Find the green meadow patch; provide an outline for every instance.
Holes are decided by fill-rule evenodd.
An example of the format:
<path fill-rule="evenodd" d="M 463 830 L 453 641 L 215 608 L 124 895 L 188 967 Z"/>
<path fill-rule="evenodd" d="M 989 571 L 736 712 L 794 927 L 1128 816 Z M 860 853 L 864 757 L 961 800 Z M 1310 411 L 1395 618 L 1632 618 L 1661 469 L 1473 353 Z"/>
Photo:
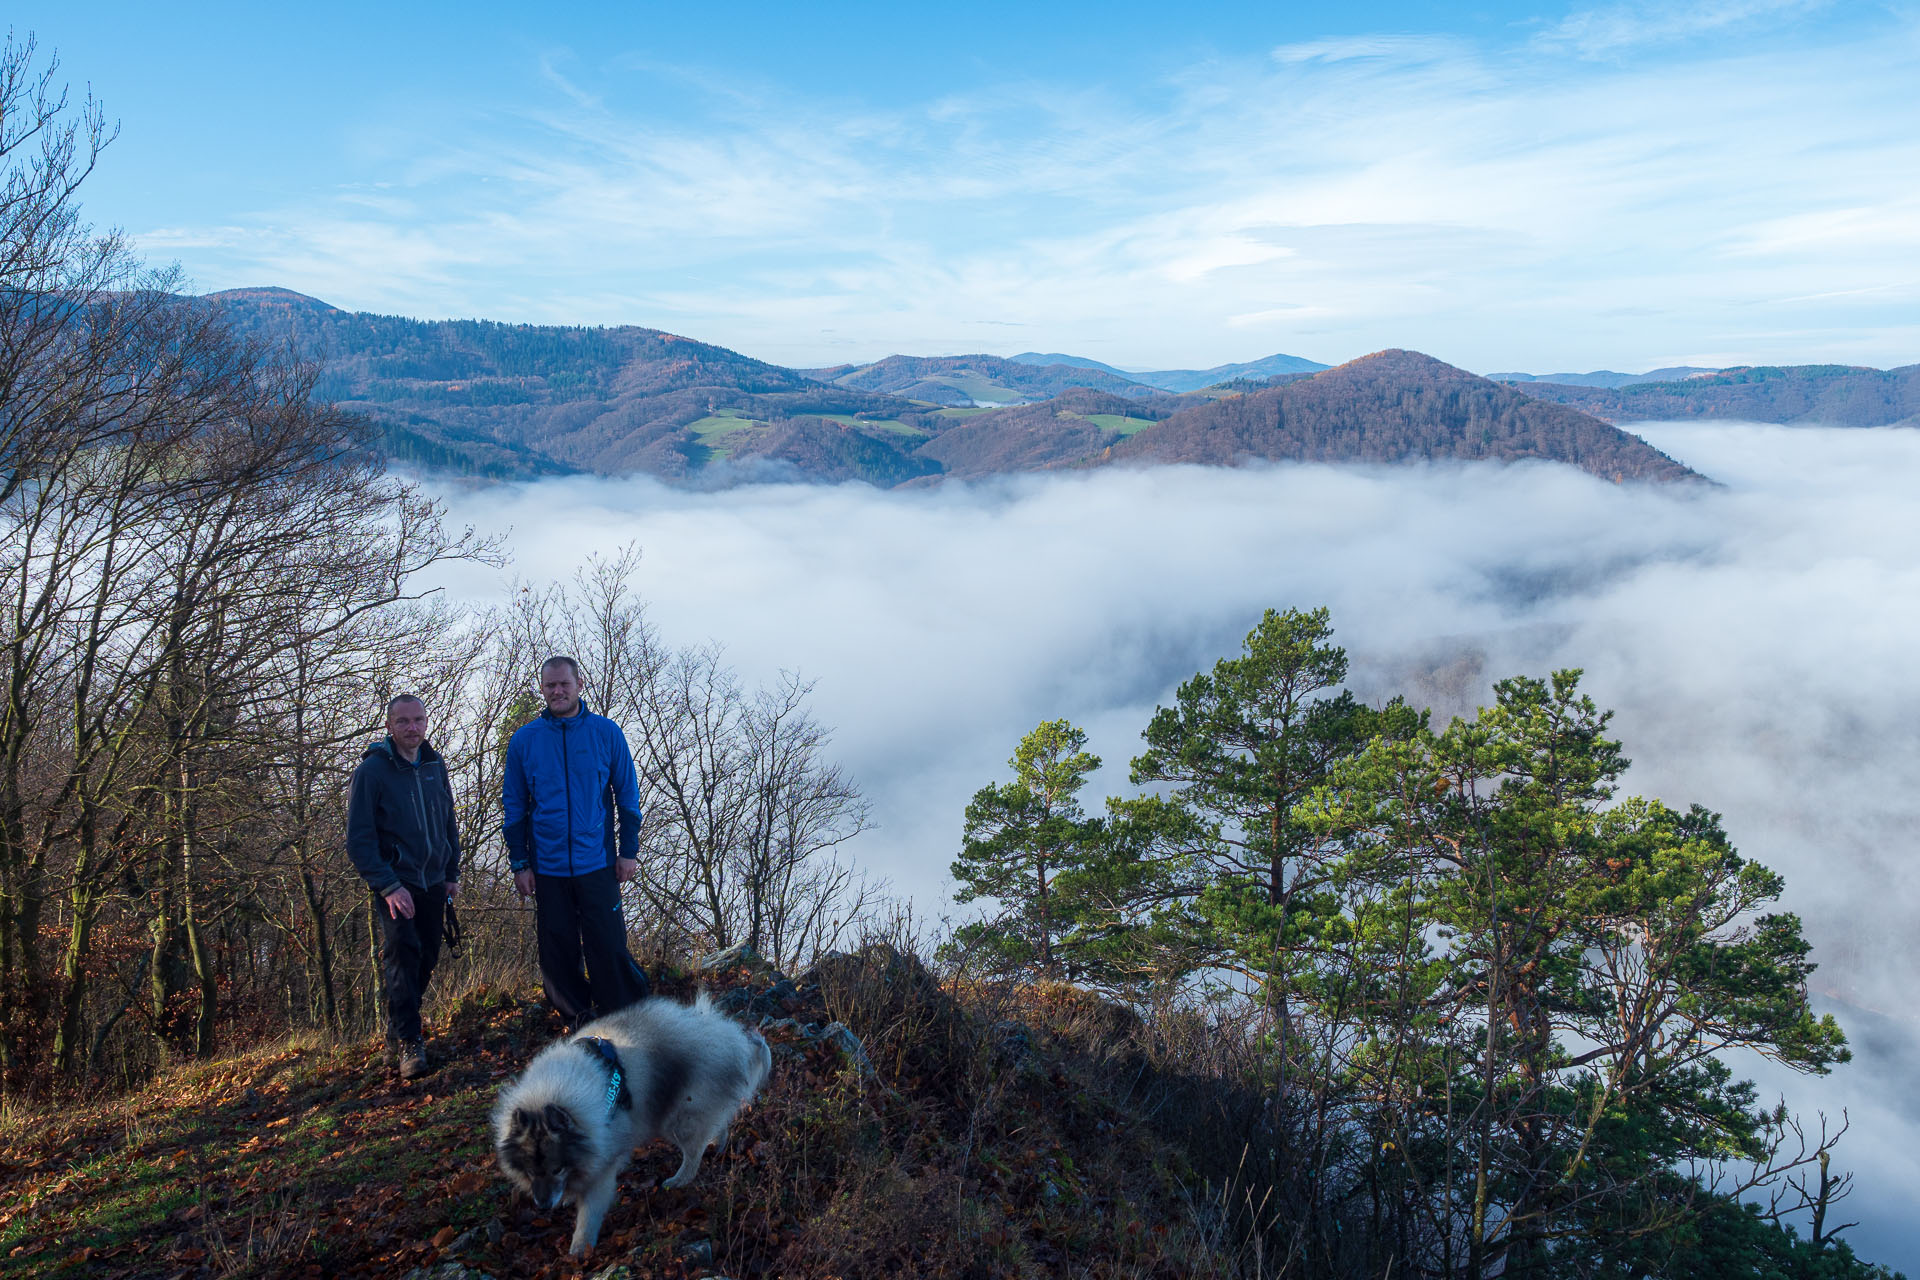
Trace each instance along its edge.
<path fill-rule="evenodd" d="M 687 428 L 705 443 L 740 430 L 766 425 L 736 410 L 722 409 L 712 415 L 690 422 Z"/>
<path fill-rule="evenodd" d="M 992 402 L 997 405 L 1019 403 L 1023 399 L 1020 392 L 1001 386 L 980 375 L 968 373 L 935 375 L 927 380 L 950 386 L 972 400 Z"/>
<path fill-rule="evenodd" d="M 1063 412 L 1058 416 L 1081 418 L 1103 429 L 1116 432 L 1124 436 L 1131 435 L 1156 424 L 1156 420 L 1113 414 L 1096 414 L 1086 415 L 1068 412 Z"/>
<path fill-rule="evenodd" d="M 741 409 L 719 409 L 713 414 L 689 423 L 687 429 L 693 433 L 702 452 L 697 459 L 700 465 L 729 456 L 731 449 L 725 442 L 727 438 L 743 431 L 765 428 L 768 424 L 748 416 Z"/>

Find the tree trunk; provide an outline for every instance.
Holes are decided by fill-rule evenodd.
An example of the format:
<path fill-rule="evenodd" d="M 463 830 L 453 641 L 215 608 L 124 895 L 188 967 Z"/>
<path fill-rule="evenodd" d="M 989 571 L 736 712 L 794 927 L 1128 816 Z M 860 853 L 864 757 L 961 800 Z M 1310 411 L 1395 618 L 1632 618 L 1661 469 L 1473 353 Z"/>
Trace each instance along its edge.
<path fill-rule="evenodd" d="M 0 1009 L 22 1011 L 30 986 L 27 976 L 28 941 L 19 931 L 23 910 L 24 826 L 15 804 L 8 802 L 0 812 Z M 4 1094 L 7 1080 L 19 1057 L 14 1042 L 21 1029 L 14 1016 L 0 1018 L 0 1094 Z"/>
<path fill-rule="evenodd" d="M 64 1077 L 72 1077 L 85 1065 L 80 1061 L 87 983 L 85 962 L 90 948 L 92 926 L 97 905 L 97 894 L 86 882 L 87 858 L 83 852 L 81 865 L 76 869 L 76 882 L 71 895 L 72 919 L 61 971 L 64 988 L 61 1001 L 61 1019 L 54 1046 L 56 1069 Z"/>
<path fill-rule="evenodd" d="M 181 811 L 181 799 L 170 786 L 164 788 L 163 814 L 166 836 L 160 846 L 154 874 L 153 913 L 149 926 L 152 943 L 147 979 L 150 1024 L 156 1037 L 174 1049 L 182 1047 L 173 1009 L 174 996 L 182 987 L 181 939 L 182 931 L 175 888 L 181 862 L 184 820 Z"/>
<path fill-rule="evenodd" d="M 215 1049 L 215 1022 L 217 1011 L 218 989 L 211 951 L 206 940 L 195 874 L 195 860 L 198 856 L 194 829 L 196 816 L 191 798 L 192 778 L 188 761 L 184 757 L 179 768 L 184 820 L 182 831 L 181 854 L 183 920 L 188 952 L 198 987 L 198 1008 L 194 1026 L 193 1047 L 195 1056 L 203 1060 L 212 1057 Z"/>
<path fill-rule="evenodd" d="M 376 1030 L 383 1024 L 386 1005 L 383 970 L 381 963 L 381 931 L 376 912 L 378 898 L 370 892 L 367 899 L 368 955 L 371 977 L 370 987 L 373 997 L 371 1007 L 372 1020 Z"/>
<path fill-rule="evenodd" d="M 301 855 L 301 881 L 304 899 L 315 938 L 315 961 L 317 965 L 324 1023 L 330 1031 L 339 1031 L 339 1014 L 334 984 L 332 946 L 325 910 L 312 873 L 308 865 L 303 841 Z"/>

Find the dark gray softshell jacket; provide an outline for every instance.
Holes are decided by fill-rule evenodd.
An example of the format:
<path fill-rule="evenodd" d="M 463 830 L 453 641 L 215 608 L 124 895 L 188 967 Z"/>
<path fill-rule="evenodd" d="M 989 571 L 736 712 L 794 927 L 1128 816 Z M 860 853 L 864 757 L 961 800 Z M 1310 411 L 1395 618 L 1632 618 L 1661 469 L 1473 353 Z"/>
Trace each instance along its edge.
<path fill-rule="evenodd" d="M 370 744 L 352 779 L 348 805 L 347 848 L 355 867 L 375 891 L 384 895 L 400 884 L 419 888 L 459 879 L 459 849 L 450 781 L 444 759 L 428 744 L 423 743 L 416 763 L 408 764 L 387 737 Z"/>

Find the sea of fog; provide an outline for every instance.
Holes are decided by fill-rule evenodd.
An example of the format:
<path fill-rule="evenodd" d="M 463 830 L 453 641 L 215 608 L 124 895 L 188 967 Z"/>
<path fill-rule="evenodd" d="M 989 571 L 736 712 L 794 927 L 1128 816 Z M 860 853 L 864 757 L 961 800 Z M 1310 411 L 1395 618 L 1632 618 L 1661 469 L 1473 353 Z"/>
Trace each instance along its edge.
<path fill-rule="evenodd" d="M 1121 791 L 1147 717 L 1188 676 L 1235 650 L 1264 608 L 1328 606 L 1363 697 L 1404 692 L 1443 715 L 1472 711 L 1500 676 L 1579 666 L 1633 759 L 1626 790 L 1719 810 L 1742 852 L 1782 872 L 1822 964 L 1815 986 L 1854 1036 L 1856 1061 L 1814 1082 L 1740 1063 L 1803 1112 L 1847 1110 L 1854 1124 L 1839 1160 L 1859 1173 L 1849 1236 L 1866 1257 L 1920 1272 L 1920 1102 L 1909 1085 L 1920 1029 L 1920 501 L 1920 432 L 1716 424 L 1641 424 L 1636 431 L 1720 487 L 1619 487 L 1555 465 L 1116 470 L 890 493 L 859 486 L 751 486 L 713 493 L 676 492 L 646 480 L 561 480 L 448 494 L 455 520 L 508 534 L 513 573 L 530 580 L 568 576 L 587 553 L 637 541 L 643 552 L 638 584 L 669 643 L 720 642 L 749 679 L 791 668 L 817 681 L 812 707 L 873 805 L 877 827 L 852 849 L 859 863 L 934 914 L 944 913 L 965 801 L 978 786 L 1000 778 L 1017 739 L 1042 718 L 1070 717 L 1107 763 L 1092 796 Z M 452 594 L 479 602 L 505 593 L 503 575 L 465 569 L 445 576 Z"/>

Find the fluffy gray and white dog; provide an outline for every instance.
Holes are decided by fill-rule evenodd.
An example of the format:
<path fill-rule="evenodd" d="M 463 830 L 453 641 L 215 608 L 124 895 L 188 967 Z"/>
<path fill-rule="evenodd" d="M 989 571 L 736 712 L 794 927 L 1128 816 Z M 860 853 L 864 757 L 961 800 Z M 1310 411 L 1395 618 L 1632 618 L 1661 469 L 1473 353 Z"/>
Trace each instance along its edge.
<path fill-rule="evenodd" d="M 496 1151 L 502 1173 L 546 1211 L 570 1201 L 578 1207 L 570 1251 L 580 1255 L 596 1243 L 603 1218 L 617 1193 L 617 1179 L 636 1146 L 662 1136 L 679 1147 L 683 1162 L 662 1185 L 679 1188 L 695 1179 L 708 1144 L 724 1147 L 733 1115 L 759 1090 L 771 1068 L 771 1054 L 765 1039 L 714 1009 L 703 991 L 691 1005 L 654 997 L 599 1019 L 537 1053 L 521 1075 L 502 1089 L 492 1116 Z"/>

